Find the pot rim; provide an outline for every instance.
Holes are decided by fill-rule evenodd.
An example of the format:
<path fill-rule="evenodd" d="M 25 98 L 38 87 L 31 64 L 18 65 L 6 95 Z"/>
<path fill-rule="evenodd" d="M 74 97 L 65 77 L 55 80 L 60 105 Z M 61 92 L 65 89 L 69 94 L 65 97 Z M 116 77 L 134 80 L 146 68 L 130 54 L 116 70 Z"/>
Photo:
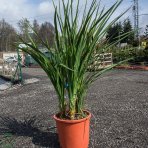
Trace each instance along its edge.
<path fill-rule="evenodd" d="M 75 120 L 67 120 L 61 119 L 56 116 L 59 114 L 54 115 L 53 117 L 56 121 L 60 122 L 69 123 L 76 123 L 83 122 L 90 119 L 91 117 L 91 113 L 90 112 L 85 110 L 86 113 L 88 114 L 87 117 L 81 119 Z"/>

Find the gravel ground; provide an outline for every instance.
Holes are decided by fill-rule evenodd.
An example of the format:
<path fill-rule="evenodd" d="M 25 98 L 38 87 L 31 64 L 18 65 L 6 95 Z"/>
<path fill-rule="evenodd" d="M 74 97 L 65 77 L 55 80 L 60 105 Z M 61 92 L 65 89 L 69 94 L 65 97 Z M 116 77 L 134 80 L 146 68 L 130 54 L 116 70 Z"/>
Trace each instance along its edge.
<path fill-rule="evenodd" d="M 90 148 L 148 148 L 148 72 L 144 71 L 138 71 L 114 70 L 98 79 L 91 87 L 88 92 L 86 102 L 87 106 L 86 107 L 92 112 L 93 116 L 91 122 Z M 38 82 L 21 86 L 17 85 L 9 90 L 0 92 L 0 148 L 12 147 L 15 148 L 59 148 L 58 138 L 56 133 L 55 124 L 52 118 L 53 114 L 57 112 L 57 97 L 54 90 L 52 85 L 48 79 L 46 75 L 42 70 L 37 68 L 33 69 L 24 68 L 23 71 L 24 79 L 36 78 L 40 80 Z"/>

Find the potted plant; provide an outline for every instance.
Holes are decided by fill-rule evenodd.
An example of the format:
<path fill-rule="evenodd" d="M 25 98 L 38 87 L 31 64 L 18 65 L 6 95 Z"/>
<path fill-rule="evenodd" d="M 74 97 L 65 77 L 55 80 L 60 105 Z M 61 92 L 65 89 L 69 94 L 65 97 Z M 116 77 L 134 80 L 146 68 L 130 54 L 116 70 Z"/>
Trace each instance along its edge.
<path fill-rule="evenodd" d="M 79 18 L 79 12 L 80 0 L 75 7 L 73 0 L 68 0 L 67 2 L 59 0 L 59 5 L 58 7 L 54 4 L 55 11 L 54 16 L 55 38 L 55 43 L 54 48 L 50 48 L 50 46 L 47 41 L 42 40 L 34 30 L 34 34 L 39 38 L 45 48 L 46 47 L 49 51 L 52 57 L 48 58 L 39 50 L 37 45 L 33 39 L 29 35 L 30 43 L 25 42 L 22 38 L 20 38 L 21 42 L 17 43 L 19 49 L 29 54 L 38 62 L 42 69 L 46 72 L 54 87 L 58 97 L 59 103 L 59 109 L 58 113 L 54 117 L 56 122 L 59 138 L 60 144 L 62 148 L 87 148 L 89 143 L 89 123 L 91 114 L 84 106 L 85 97 L 87 90 L 92 83 L 101 75 L 112 68 L 117 65 L 113 65 L 105 69 L 98 71 L 88 72 L 88 68 L 90 64 L 94 61 L 94 54 L 95 52 L 99 53 L 99 51 L 106 51 L 114 44 L 107 45 L 105 44 L 101 45 L 102 38 L 106 35 L 108 28 L 118 20 L 124 13 L 123 13 L 116 18 L 110 23 L 108 23 L 109 19 L 116 10 L 123 0 L 119 0 L 112 5 L 109 9 L 105 11 L 105 9 L 99 10 L 99 4 L 97 4 L 97 0 L 93 0 L 89 8 L 86 2 L 83 12 L 83 16 L 81 20 Z M 20 47 L 19 44 L 25 44 L 27 47 Z M 101 46 L 97 47 L 98 43 Z"/>

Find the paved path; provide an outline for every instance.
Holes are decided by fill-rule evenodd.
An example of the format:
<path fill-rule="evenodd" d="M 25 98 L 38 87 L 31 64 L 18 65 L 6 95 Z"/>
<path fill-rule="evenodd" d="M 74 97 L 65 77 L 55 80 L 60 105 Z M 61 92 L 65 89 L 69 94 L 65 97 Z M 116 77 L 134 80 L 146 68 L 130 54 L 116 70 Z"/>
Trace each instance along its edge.
<path fill-rule="evenodd" d="M 7 81 L 3 80 L 5 79 L 0 78 L 0 91 L 6 90 L 7 89 L 11 87 L 11 83 Z"/>

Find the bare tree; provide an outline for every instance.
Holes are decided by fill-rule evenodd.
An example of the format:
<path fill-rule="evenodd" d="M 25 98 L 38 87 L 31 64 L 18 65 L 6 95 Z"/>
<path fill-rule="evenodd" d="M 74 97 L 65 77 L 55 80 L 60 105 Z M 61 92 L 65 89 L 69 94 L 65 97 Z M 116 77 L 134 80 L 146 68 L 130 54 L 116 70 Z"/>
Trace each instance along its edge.
<path fill-rule="evenodd" d="M 54 32 L 54 28 L 52 24 L 48 22 L 46 22 L 42 24 L 39 32 L 40 37 L 45 41 L 48 40 L 50 46 L 53 46 L 54 42 L 54 38 L 55 34 Z"/>
<path fill-rule="evenodd" d="M 29 26 L 30 24 L 29 20 L 26 18 L 22 20 L 21 20 L 18 22 L 18 26 L 20 30 L 20 34 L 25 41 L 28 42 L 29 38 L 28 40 L 28 33 L 31 33 L 31 30 Z"/>
<path fill-rule="evenodd" d="M 40 31 L 40 26 L 37 21 L 38 20 L 34 20 L 33 23 L 33 29 L 38 35 Z M 34 41 L 38 44 L 40 44 L 40 42 L 38 38 L 33 31 L 33 37 Z"/>
<path fill-rule="evenodd" d="M 16 40 L 17 36 L 16 38 L 16 34 L 17 34 L 15 29 L 8 23 L 4 20 L 4 19 L 0 21 L 0 51 L 10 51 L 15 50 L 13 46 L 12 45 Z"/>
<path fill-rule="evenodd" d="M 148 37 L 148 25 L 146 25 L 144 35 L 147 39 Z"/>

